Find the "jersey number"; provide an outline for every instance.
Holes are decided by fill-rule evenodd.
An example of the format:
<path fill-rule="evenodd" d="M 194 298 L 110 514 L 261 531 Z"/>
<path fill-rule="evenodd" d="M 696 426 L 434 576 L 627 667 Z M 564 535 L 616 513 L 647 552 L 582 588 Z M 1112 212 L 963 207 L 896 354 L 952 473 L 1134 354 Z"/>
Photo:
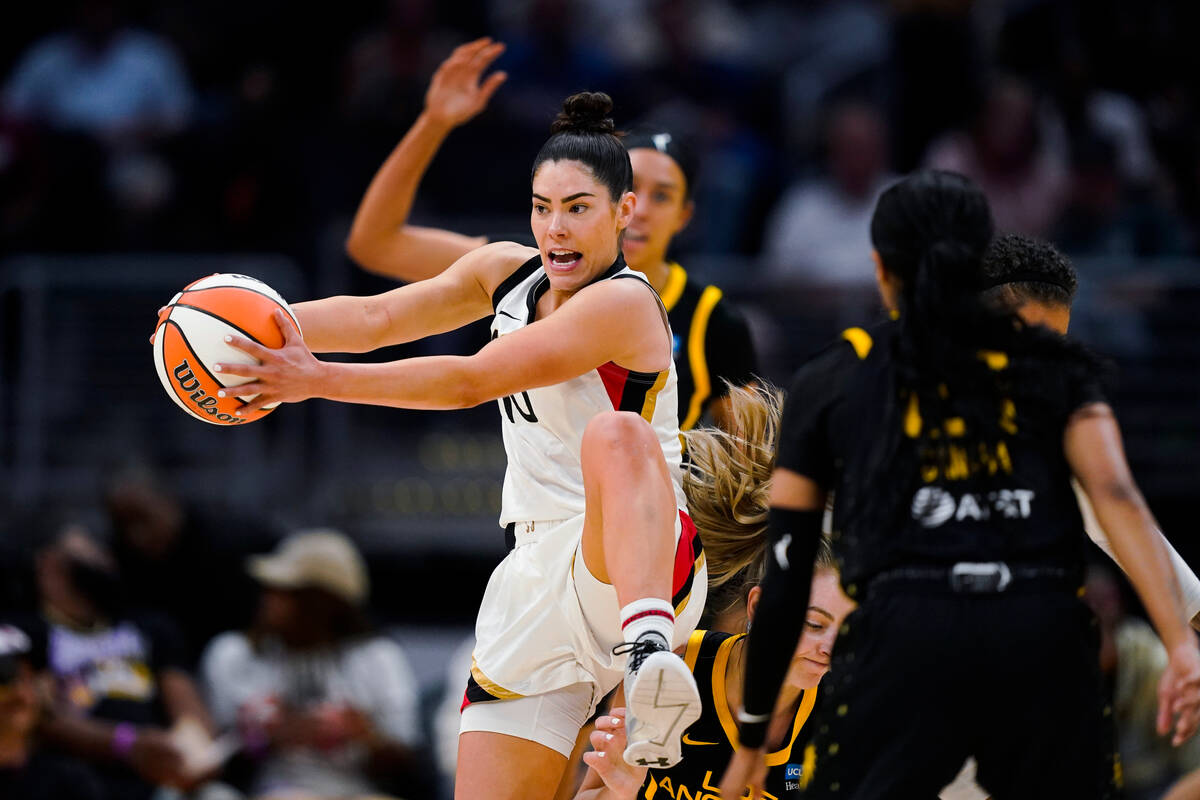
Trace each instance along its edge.
<path fill-rule="evenodd" d="M 510 423 L 515 423 L 514 407 L 524 420 L 531 423 L 537 423 L 538 419 L 533 409 L 531 400 L 526 391 L 522 391 L 519 396 L 515 395 L 502 397 L 502 402 L 505 414 Z M 499 334 L 493 330 L 491 336 L 492 340 L 498 338 Z M 522 399 L 524 404 L 522 408 Z"/>
<path fill-rule="evenodd" d="M 505 413 L 510 423 L 515 423 L 514 407 L 523 419 L 528 422 L 537 423 L 538 419 L 532 407 L 531 400 L 526 391 L 522 391 L 519 396 L 515 395 L 502 397 L 502 401 Z M 524 409 L 522 406 L 522 399 L 524 403 Z"/>

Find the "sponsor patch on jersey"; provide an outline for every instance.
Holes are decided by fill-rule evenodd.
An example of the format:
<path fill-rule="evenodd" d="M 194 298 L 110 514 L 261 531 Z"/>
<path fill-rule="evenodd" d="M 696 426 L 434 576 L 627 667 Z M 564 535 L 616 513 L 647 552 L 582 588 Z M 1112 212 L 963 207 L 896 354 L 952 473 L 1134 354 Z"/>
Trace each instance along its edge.
<path fill-rule="evenodd" d="M 956 495 L 939 487 L 923 487 L 914 494 L 911 508 L 912 518 L 928 529 L 938 527 L 953 519 L 960 522 L 966 520 L 985 521 L 995 516 L 1011 519 L 1028 519 L 1031 514 L 1031 508 L 1035 495 L 1034 491 L 1021 489 L 995 491 L 984 494 L 965 493 Z"/>

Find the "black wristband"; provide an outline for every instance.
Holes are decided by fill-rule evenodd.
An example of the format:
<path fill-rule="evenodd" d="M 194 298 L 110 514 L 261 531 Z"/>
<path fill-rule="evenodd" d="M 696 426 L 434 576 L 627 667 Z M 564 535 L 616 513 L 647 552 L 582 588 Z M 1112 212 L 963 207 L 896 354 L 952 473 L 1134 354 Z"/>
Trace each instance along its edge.
<path fill-rule="evenodd" d="M 739 740 L 748 748 L 761 746 L 774 704 L 803 629 L 811 584 L 813 565 L 820 541 L 823 510 L 800 511 L 772 508 L 769 515 L 767 564 L 754 623 L 746 642 L 746 660 L 742 710 L 739 714 Z"/>
<path fill-rule="evenodd" d="M 757 717 L 751 718 L 743 711 L 738 714 L 739 723 L 738 730 L 738 743 L 740 747 L 748 749 L 758 749 L 764 745 L 765 739 L 769 724 L 769 716 L 765 719 Z"/>

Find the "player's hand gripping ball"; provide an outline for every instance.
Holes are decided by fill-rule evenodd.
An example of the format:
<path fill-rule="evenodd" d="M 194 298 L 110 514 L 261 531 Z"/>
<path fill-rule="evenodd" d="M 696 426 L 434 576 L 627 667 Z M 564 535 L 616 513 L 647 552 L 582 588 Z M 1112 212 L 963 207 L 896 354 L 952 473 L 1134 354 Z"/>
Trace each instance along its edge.
<path fill-rule="evenodd" d="M 251 378 L 213 372 L 213 364 L 241 364 L 258 363 L 252 356 L 226 343 L 225 336 L 242 336 L 271 349 L 283 346 L 283 336 L 272 314 L 282 308 L 299 330 L 299 323 L 284 299 L 267 284 L 251 277 L 232 274 L 215 274 L 189 284 L 161 310 L 152 342 L 156 371 L 169 397 L 187 413 L 205 422 L 221 425 L 239 425 L 261 418 L 277 407 L 277 402 L 249 414 L 234 415 L 256 395 L 236 396 L 227 391 L 225 397 L 218 396 L 219 390 L 249 382 Z"/>

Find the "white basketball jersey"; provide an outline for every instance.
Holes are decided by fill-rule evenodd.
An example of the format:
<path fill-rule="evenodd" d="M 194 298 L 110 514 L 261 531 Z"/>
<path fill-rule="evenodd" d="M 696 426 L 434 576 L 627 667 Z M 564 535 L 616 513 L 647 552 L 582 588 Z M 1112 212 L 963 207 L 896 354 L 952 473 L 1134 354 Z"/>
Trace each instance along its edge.
<path fill-rule="evenodd" d="M 678 405 L 675 367 L 672 359 L 668 369 L 655 373 L 638 373 L 611 363 L 559 384 L 525 391 L 498 400 L 508 464 L 503 487 L 500 523 L 566 519 L 585 512 L 585 498 L 581 462 L 582 437 L 590 419 L 603 411 L 620 410 L 636 412 L 648 421 L 658 438 L 672 478 L 679 508 L 687 508 L 682 488 L 682 447 L 678 425 Z M 496 311 L 491 327 L 493 339 L 513 332 L 533 322 L 538 300 L 550 287 L 538 255 L 523 265 L 498 287 L 492 299 Z M 647 283 L 643 275 L 627 267 L 621 257 L 596 280 L 627 278 Z"/>

